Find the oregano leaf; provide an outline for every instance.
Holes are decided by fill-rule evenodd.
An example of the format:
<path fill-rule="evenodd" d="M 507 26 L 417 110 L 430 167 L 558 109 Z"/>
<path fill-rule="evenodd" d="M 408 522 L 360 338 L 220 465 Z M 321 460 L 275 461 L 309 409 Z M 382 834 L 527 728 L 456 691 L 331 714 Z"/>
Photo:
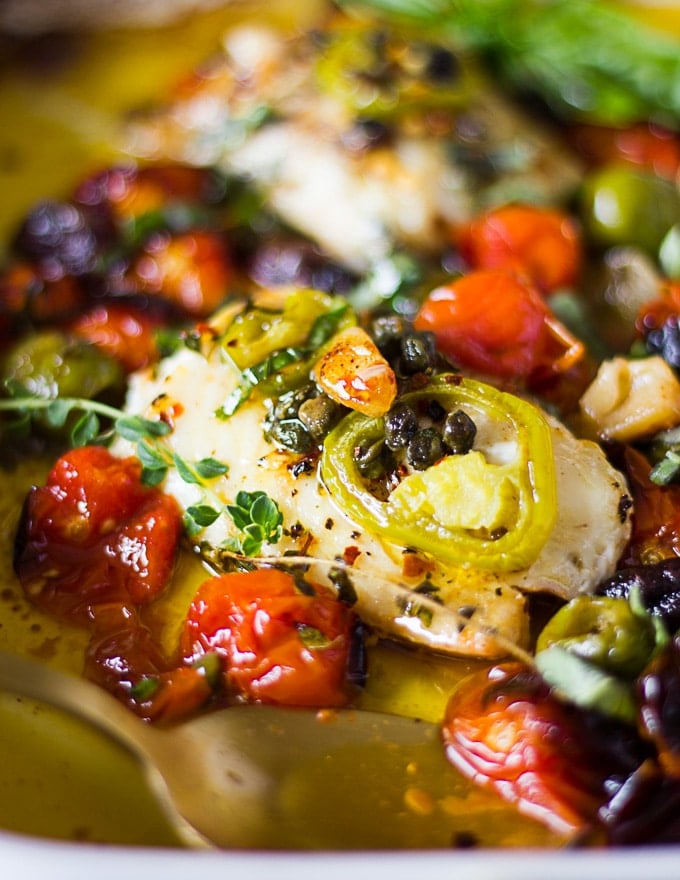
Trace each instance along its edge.
<path fill-rule="evenodd" d="M 71 432 L 71 442 L 74 447 L 80 447 L 85 446 L 93 442 L 99 433 L 100 422 L 96 414 L 92 412 L 86 412 L 75 424 Z"/>
<path fill-rule="evenodd" d="M 204 528 L 214 523 L 220 517 L 220 512 L 211 506 L 202 504 L 188 507 L 186 512 L 199 527 Z"/>

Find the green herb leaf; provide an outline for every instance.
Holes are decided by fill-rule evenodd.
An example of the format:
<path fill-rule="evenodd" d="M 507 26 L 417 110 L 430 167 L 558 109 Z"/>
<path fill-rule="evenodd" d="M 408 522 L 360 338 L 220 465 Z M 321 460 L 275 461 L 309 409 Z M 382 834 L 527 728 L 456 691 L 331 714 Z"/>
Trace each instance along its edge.
<path fill-rule="evenodd" d="M 171 429 L 169 425 L 162 421 L 145 419 L 139 416 L 124 416 L 116 420 L 115 427 L 118 434 L 125 439 L 134 442 L 147 437 L 159 437 L 167 435 Z"/>
<path fill-rule="evenodd" d="M 184 460 L 178 453 L 173 453 L 172 457 L 174 465 L 177 470 L 179 475 L 184 482 L 188 484 L 194 484 L 201 485 L 202 481 L 200 476 L 191 465 Z"/>
<path fill-rule="evenodd" d="M 201 528 L 207 527 L 213 524 L 220 516 L 220 511 L 208 505 L 195 505 L 187 508 L 186 512 L 196 524 Z"/>
<path fill-rule="evenodd" d="M 229 469 L 228 465 L 213 458 L 209 457 L 198 461 L 195 465 L 196 472 L 204 479 L 210 479 L 219 476 L 225 475 Z"/>
<path fill-rule="evenodd" d="M 142 678 L 130 689 L 130 694 L 137 702 L 144 702 L 150 699 L 158 690 L 160 686 L 160 681 L 158 677 L 149 675 Z"/>
<path fill-rule="evenodd" d="M 143 484 L 151 487 L 160 485 L 167 475 L 167 467 L 151 468 L 147 468 L 143 467 L 140 477 Z"/>
<path fill-rule="evenodd" d="M 327 636 L 318 629 L 308 624 L 296 623 L 296 629 L 301 641 L 307 648 L 314 649 L 323 649 L 329 647 L 330 641 Z"/>
<path fill-rule="evenodd" d="M 171 458 L 168 452 L 146 438 L 139 441 L 136 448 L 136 452 L 137 456 L 144 467 L 154 470 L 162 469 L 167 471 Z"/>
<path fill-rule="evenodd" d="M 239 544 L 239 550 L 243 555 L 252 556 L 258 555 L 264 542 L 274 544 L 281 539 L 283 527 L 283 516 L 277 504 L 266 493 L 259 491 L 254 492 L 240 491 L 235 498 L 235 504 L 227 505 L 226 510 L 237 528 L 242 534 Z"/>
<path fill-rule="evenodd" d="M 50 402 L 45 411 L 45 417 L 48 424 L 54 428 L 60 428 L 64 426 L 69 414 L 73 408 L 72 402 L 59 398 Z"/>
<path fill-rule="evenodd" d="M 603 671 L 600 667 L 593 665 L 577 655 L 557 645 L 552 645 L 536 654 L 536 665 L 543 678 L 566 699 L 583 708 L 592 710 L 627 723 L 635 723 L 637 713 L 631 684 Z"/>
<path fill-rule="evenodd" d="M 318 316 L 314 322 L 306 342 L 306 347 L 307 351 L 312 352 L 319 348 L 334 335 L 342 319 L 346 314 L 350 307 L 348 302 L 336 304 L 330 311 Z"/>
<path fill-rule="evenodd" d="M 74 447 L 81 447 L 92 443 L 96 438 L 99 432 L 100 426 L 100 422 L 98 416 L 93 412 L 86 412 L 75 424 L 71 432 L 71 442 Z"/>
<path fill-rule="evenodd" d="M 668 450 L 665 454 L 664 458 L 653 467 L 649 475 L 651 481 L 657 485 L 664 486 L 669 484 L 677 479 L 680 474 L 680 454 L 674 450 Z"/>

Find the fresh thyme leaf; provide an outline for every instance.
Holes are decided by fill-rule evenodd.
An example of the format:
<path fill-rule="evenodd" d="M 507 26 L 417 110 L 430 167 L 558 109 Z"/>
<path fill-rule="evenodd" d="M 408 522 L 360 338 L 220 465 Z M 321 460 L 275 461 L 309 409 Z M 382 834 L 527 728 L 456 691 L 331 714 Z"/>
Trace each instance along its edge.
<path fill-rule="evenodd" d="M 189 538 L 194 538 L 201 532 L 204 527 L 197 522 L 190 514 L 188 508 L 184 513 L 182 518 L 184 530 Z"/>
<path fill-rule="evenodd" d="M 276 543 L 281 539 L 283 524 L 283 516 L 278 506 L 265 492 L 259 491 L 254 492 L 240 491 L 235 498 L 235 504 L 227 505 L 226 510 L 237 528 L 242 534 L 241 539 L 237 539 L 238 551 L 247 556 L 253 556 L 259 553 L 264 543 Z"/>
<path fill-rule="evenodd" d="M 151 468 L 142 467 L 141 481 L 146 485 L 151 487 L 159 485 L 164 479 L 167 474 L 167 467 Z"/>
<path fill-rule="evenodd" d="M 145 419 L 139 416 L 124 416 L 116 420 L 115 427 L 118 434 L 125 439 L 135 442 L 141 439 L 149 436 L 158 437 L 167 435 L 171 430 L 169 425 L 165 422 L 158 420 L 153 420 Z"/>
<path fill-rule="evenodd" d="M 162 469 L 167 471 L 170 461 L 170 457 L 168 452 L 149 439 L 143 438 L 138 443 L 136 449 L 137 456 L 144 467 L 154 470 L 158 470 Z"/>
<path fill-rule="evenodd" d="M 203 504 L 188 507 L 186 512 L 191 518 L 200 528 L 204 528 L 214 523 L 220 517 L 220 511 L 208 505 Z"/>
<path fill-rule="evenodd" d="M 75 424 L 71 432 L 71 442 L 74 447 L 81 447 L 91 443 L 98 437 L 100 426 L 100 422 L 98 416 L 93 412 L 86 412 Z"/>
<path fill-rule="evenodd" d="M 195 467 L 197 473 L 204 479 L 209 479 L 226 474 L 229 470 L 228 465 L 214 458 L 208 457 L 196 462 Z"/>
<path fill-rule="evenodd" d="M 69 414 L 73 408 L 72 403 L 67 400 L 57 398 L 48 405 L 45 411 L 46 420 L 50 427 L 57 428 L 63 427 Z"/>
<path fill-rule="evenodd" d="M 188 484 L 202 485 L 202 481 L 200 476 L 192 466 L 182 458 L 176 451 L 172 456 L 174 465 L 183 481 Z"/>

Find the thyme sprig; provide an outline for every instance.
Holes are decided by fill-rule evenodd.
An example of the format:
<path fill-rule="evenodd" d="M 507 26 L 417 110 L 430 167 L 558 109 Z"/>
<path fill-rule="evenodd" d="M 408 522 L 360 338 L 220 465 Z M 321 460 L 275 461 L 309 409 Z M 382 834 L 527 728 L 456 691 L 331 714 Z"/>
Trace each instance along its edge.
<path fill-rule="evenodd" d="M 162 439 L 172 430 L 166 422 L 130 415 L 115 407 L 96 400 L 62 397 L 51 399 L 36 396 L 18 383 L 6 386 L 12 397 L 0 400 L 0 412 L 13 412 L 23 421 L 40 412 L 51 429 L 64 428 L 72 413 L 80 413 L 68 430 L 72 447 L 108 443 L 117 435 L 135 444 L 135 453 L 142 466 L 141 480 L 147 486 L 158 486 L 171 470 L 175 470 L 183 482 L 200 487 L 203 502 L 188 507 L 184 513 L 184 527 L 189 537 L 194 537 L 224 514 L 230 517 L 240 534 L 226 541 L 227 548 L 247 556 L 257 555 L 265 542 L 272 544 L 281 539 L 283 518 L 276 503 L 263 492 L 239 492 L 233 504 L 225 504 L 210 486 L 211 480 L 228 473 L 228 465 L 212 457 L 189 461 L 170 448 Z M 102 419 L 106 419 L 111 424 L 102 428 Z"/>

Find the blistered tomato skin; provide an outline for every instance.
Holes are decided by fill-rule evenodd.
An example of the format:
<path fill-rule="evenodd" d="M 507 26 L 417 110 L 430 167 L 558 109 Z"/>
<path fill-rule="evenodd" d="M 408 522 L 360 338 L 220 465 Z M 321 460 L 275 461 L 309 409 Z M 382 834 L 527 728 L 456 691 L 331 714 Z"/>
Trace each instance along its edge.
<path fill-rule="evenodd" d="M 492 209 L 478 216 L 455 233 L 455 240 L 461 253 L 472 268 L 479 269 L 505 269 L 527 276 L 545 293 L 572 286 L 577 282 L 581 271 L 582 255 L 580 232 L 575 221 L 563 212 L 532 205 L 515 204 Z"/>
<path fill-rule="evenodd" d="M 356 623 L 354 612 L 328 592 L 314 590 L 311 594 L 301 593 L 291 575 L 273 569 L 244 573 L 232 573 L 208 580 L 199 589 L 190 607 L 182 639 L 182 653 L 187 661 L 195 661 L 211 651 L 224 659 L 227 690 L 238 700 L 302 706 L 342 706 L 350 703 L 353 689 L 349 677 Z"/>
<path fill-rule="evenodd" d="M 124 617 L 124 608 L 148 603 L 162 592 L 170 580 L 181 531 L 181 516 L 175 499 L 141 483 L 141 466 L 136 458 L 116 459 L 104 447 L 91 446 L 71 450 L 57 461 L 44 487 L 34 488 L 28 497 L 17 537 L 14 562 L 15 570 L 30 600 L 64 620 L 87 624 L 117 608 Z"/>
<path fill-rule="evenodd" d="M 552 315 L 534 284 L 502 268 L 474 271 L 431 292 L 424 302 L 415 320 L 415 329 L 433 332 L 439 349 L 459 365 L 493 376 L 530 380 L 566 371 L 583 357 L 583 348 Z"/>
<path fill-rule="evenodd" d="M 539 675 L 516 663 L 509 663 L 474 675 L 462 683 L 449 702 L 443 725 L 443 739 L 447 757 L 463 774 L 477 783 L 490 787 L 525 813 L 543 822 L 556 832 L 570 836 L 583 833 L 600 825 L 600 813 L 625 780 L 637 769 L 643 759 L 644 749 L 632 730 L 622 725 L 611 723 L 558 701 Z"/>

